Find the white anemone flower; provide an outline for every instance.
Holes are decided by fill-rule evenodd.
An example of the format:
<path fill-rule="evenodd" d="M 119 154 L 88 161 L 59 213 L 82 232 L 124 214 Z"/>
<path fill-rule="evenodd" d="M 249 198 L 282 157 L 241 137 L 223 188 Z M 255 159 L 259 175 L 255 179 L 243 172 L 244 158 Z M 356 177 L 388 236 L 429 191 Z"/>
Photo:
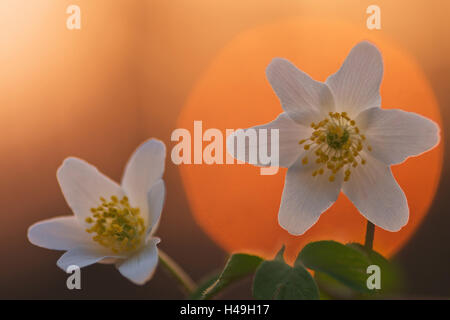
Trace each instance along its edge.
<path fill-rule="evenodd" d="M 36 223 L 28 229 L 28 240 L 35 245 L 49 249 L 66 251 L 56 264 L 65 271 L 71 264 L 81 268 L 96 263 L 114 263 L 121 274 L 136 284 L 142 285 L 152 277 L 158 262 L 158 252 L 157 245 L 160 240 L 153 236 L 158 224 L 162 210 L 165 196 L 165 187 L 162 179 L 165 163 L 165 144 L 152 138 L 141 145 L 130 158 L 126 166 L 121 186 L 101 173 L 93 166 L 78 158 L 67 158 L 57 171 L 57 179 L 66 200 L 75 215 L 58 217 Z"/>
<path fill-rule="evenodd" d="M 392 174 L 390 166 L 404 161 L 410 156 L 416 156 L 436 146 L 439 141 L 439 127 L 433 122 L 417 114 L 396 109 L 381 109 L 380 86 L 383 74 L 383 64 L 380 52 L 374 45 L 364 41 L 354 47 L 339 70 L 323 83 L 314 80 L 285 59 L 275 58 L 266 69 L 267 78 L 278 97 L 284 111 L 274 121 L 252 128 L 257 131 L 261 129 L 279 129 L 279 166 L 288 168 L 278 218 L 279 224 L 291 234 L 300 236 L 317 222 L 321 214 L 336 201 L 341 189 L 367 220 L 388 231 L 397 231 L 407 224 L 409 217 L 409 208 L 405 195 Z M 249 161 L 249 154 L 259 154 L 257 141 L 249 141 L 244 152 L 240 153 L 233 149 L 228 151 L 241 161 Z M 228 139 L 229 145 L 234 145 L 236 136 L 237 132 Z M 252 164 L 263 165 L 255 156 Z M 264 150 L 271 149 L 265 145 Z"/>

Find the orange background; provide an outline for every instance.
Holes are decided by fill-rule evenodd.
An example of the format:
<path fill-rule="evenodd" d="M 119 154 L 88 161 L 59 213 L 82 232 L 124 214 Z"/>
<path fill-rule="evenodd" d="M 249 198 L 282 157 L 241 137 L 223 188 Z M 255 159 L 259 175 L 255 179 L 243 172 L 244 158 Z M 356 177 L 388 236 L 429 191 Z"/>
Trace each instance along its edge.
<path fill-rule="evenodd" d="M 65 289 L 66 275 L 55 266 L 59 253 L 34 247 L 26 241 L 26 229 L 32 222 L 58 215 L 70 213 L 58 188 L 55 176 L 56 169 L 66 156 L 76 155 L 98 166 L 104 172 L 118 181 L 128 156 L 140 142 L 151 135 L 163 139 L 171 150 L 170 133 L 179 126 L 177 119 L 188 98 L 218 54 L 233 39 L 244 31 L 289 19 L 319 18 L 326 20 L 342 20 L 349 24 L 365 27 L 366 7 L 373 1 L 345 0 L 228 1 L 190 0 L 178 1 L 114 0 L 73 0 L 69 1 L 37 0 L 2 0 L 0 6 L 0 141 L 2 153 L 0 161 L 0 199 L 3 221 L 0 225 L 0 298 L 181 298 L 170 279 L 160 269 L 152 281 L 143 288 L 132 285 L 110 266 L 96 265 L 83 270 L 82 290 L 75 292 Z M 382 12 L 382 31 L 371 31 L 387 38 L 417 61 L 431 85 L 442 113 L 444 137 L 448 126 L 450 54 L 450 24 L 447 20 L 450 5 L 442 1 L 397 1 L 377 0 Z M 395 257 L 404 268 L 409 284 L 407 293 L 412 296 L 449 296 L 450 280 L 450 242 L 448 206 L 448 178 L 447 151 L 438 191 L 428 215 L 414 236 Z M 223 264 L 225 254 L 197 225 L 190 210 L 178 168 L 168 161 L 165 177 L 167 185 L 167 199 L 158 235 L 163 239 L 161 247 L 183 265 L 196 279 Z M 82 31 L 66 30 L 66 9 L 69 4 L 79 4 L 82 11 Z M 249 296 L 248 284 L 243 283 L 242 290 L 235 290 L 228 295 L 234 298 Z M 242 55 L 242 61 L 253 57 Z"/>

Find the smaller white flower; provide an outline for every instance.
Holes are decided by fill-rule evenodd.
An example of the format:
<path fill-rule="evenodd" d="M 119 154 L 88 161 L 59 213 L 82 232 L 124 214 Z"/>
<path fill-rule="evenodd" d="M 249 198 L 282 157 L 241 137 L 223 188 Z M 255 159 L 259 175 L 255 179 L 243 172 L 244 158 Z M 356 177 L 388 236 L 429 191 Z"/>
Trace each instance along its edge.
<path fill-rule="evenodd" d="M 114 263 L 121 274 L 136 284 L 142 285 L 152 277 L 158 262 L 158 252 L 157 245 L 161 239 L 152 236 L 158 225 L 165 198 L 165 186 L 162 179 L 166 154 L 165 145 L 160 141 L 151 139 L 141 145 L 130 158 L 126 166 L 121 186 L 101 173 L 95 167 L 80 159 L 68 157 L 57 171 L 57 178 L 65 199 L 75 215 L 59 217 L 39 222 L 31 226 L 28 231 L 28 240 L 35 245 L 49 249 L 66 251 L 56 264 L 65 271 L 69 265 L 76 265 L 81 268 L 96 263 Z"/>
<path fill-rule="evenodd" d="M 439 128 L 434 122 L 417 114 L 396 109 L 381 109 L 380 85 L 383 75 L 383 63 L 381 54 L 375 46 L 365 41 L 354 47 L 339 70 L 323 83 L 314 80 L 285 59 L 275 58 L 266 69 L 267 77 L 279 99 L 284 110 L 276 119 L 269 123 L 254 127 L 255 130 L 279 129 L 279 146 L 280 166 L 288 168 L 278 218 L 280 225 L 293 235 L 301 235 L 317 222 L 321 214 L 333 204 L 342 190 L 364 217 L 376 225 L 388 231 L 399 231 L 409 220 L 409 209 L 405 195 L 392 174 L 390 166 L 401 163 L 411 156 L 417 156 L 435 147 L 439 142 Z M 259 142 L 250 142 L 242 153 L 229 149 L 240 161 L 249 161 L 248 154 L 259 154 Z M 229 146 L 236 137 L 236 133 L 229 137 Z M 255 160 L 252 164 L 263 165 L 262 161 Z"/>

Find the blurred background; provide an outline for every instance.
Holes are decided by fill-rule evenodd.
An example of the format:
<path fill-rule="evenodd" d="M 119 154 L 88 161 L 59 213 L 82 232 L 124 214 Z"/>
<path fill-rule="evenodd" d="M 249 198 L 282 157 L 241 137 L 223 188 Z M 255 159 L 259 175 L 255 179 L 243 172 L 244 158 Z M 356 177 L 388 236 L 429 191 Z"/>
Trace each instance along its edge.
<path fill-rule="evenodd" d="M 160 268 L 150 283 L 143 287 L 133 286 L 111 266 L 95 265 L 82 270 L 82 290 L 69 291 L 66 287 L 67 275 L 56 267 L 56 262 L 61 253 L 34 247 L 26 239 L 27 227 L 36 221 L 70 213 L 57 184 L 55 173 L 65 156 L 75 155 L 96 165 L 103 172 L 119 182 L 125 162 L 136 146 L 149 137 L 157 137 L 166 143 L 170 152 L 174 144 L 170 140 L 171 133 L 177 126 L 177 119 L 191 92 L 218 53 L 233 39 L 242 32 L 258 26 L 293 18 L 308 18 L 337 19 L 365 27 L 367 6 L 374 4 L 380 6 L 382 28 L 381 32 L 416 59 L 433 89 L 443 120 L 442 137 L 448 136 L 450 93 L 450 23 L 447 18 L 450 2 L 422 0 L 373 1 L 357 0 L 248 0 L 244 1 L 224 0 L 95 0 L 0 0 L 0 146 L 2 153 L 0 160 L 0 298 L 55 299 L 99 298 L 152 299 L 182 298 L 173 281 Z M 414 235 L 395 256 L 395 260 L 404 268 L 407 282 L 405 296 L 419 298 L 450 297 L 450 216 L 447 212 L 450 168 L 446 150 L 439 187 L 428 214 Z M 168 160 L 165 176 L 168 194 L 158 235 L 163 239 L 160 246 L 183 266 L 196 280 L 222 266 L 228 254 L 199 227 L 193 217 L 178 168 Z M 66 25 L 66 8 L 73 3 L 81 7 L 82 30 L 67 30 Z M 225 298 L 250 298 L 250 282 L 245 282 L 225 295 Z"/>

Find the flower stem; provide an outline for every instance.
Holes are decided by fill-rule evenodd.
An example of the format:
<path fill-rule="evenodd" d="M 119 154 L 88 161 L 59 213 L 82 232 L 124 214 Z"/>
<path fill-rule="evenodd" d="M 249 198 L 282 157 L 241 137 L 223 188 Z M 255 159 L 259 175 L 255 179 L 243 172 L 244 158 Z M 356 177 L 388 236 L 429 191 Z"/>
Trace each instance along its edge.
<path fill-rule="evenodd" d="M 195 283 L 185 271 L 171 258 L 165 253 L 161 250 L 157 250 L 159 251 L 159 259 L 161 263 L 168 271 L 181 285 L 187 293 L 188 295 L 192 294 L 197 287 Z"/>
<path fill-rule="evenodd" d="M 364 245 L 367 249 L 372 250 L 373 246 L 374 235 L 375 231 L 375 225 L 369 221 L 367 221 L 367 226 L 366 230 L 365 243 Z"/>

